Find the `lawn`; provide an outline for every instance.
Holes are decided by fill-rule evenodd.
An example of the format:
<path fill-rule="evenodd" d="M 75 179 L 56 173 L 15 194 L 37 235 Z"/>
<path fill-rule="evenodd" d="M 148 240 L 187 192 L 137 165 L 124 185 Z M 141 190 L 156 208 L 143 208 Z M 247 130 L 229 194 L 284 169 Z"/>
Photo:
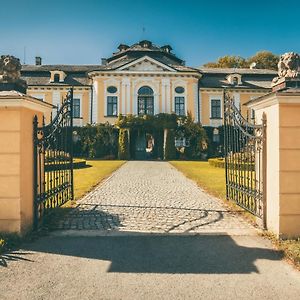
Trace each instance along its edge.
<path fill-rule="evenodd" d="M 114 171 L 120 167 L 126 161 L 110 160 L 86 160 L 87 168 L 74 169 L 74 197 L 76 201 L 89 191 L 95 186 L 110 175 Z"/>

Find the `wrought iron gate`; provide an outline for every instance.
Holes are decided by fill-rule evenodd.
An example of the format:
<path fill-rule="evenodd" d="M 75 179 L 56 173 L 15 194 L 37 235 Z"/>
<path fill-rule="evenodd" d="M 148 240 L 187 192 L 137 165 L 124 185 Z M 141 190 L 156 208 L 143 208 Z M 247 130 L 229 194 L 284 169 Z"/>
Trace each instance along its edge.
<path fill-rule="evenodd" d="M 67 201 L 73 199 L 73 150 L 72 144 L 73 122 L 73 90 L 70 89 L 60 109 L 48 125 L 45 125 L 44 116 L 42 126 L 38 127 L 38 119 L 36 115 L 33 124 L 34 160 L 34 227 L 37 228 L 44 218 L 47 215 L 56 207 L 60 206 Z"/>
<path fill-rule="evenodd" d="M 238 108 L 234 105 L 234 99 L 226 92 L 224 92 L 224 145 L 226 184 L 226 191 L 227 199 L 233 200 L 240 206 L 263 220 L 264 226 L 266 222 L 265 185 L 266 181 L 265 178 L 266 148 L 265 144 L 266 132 L 266 119 L 264 114 L 261 124 L 256 124 L 253 117 L 245 119 Z"/>

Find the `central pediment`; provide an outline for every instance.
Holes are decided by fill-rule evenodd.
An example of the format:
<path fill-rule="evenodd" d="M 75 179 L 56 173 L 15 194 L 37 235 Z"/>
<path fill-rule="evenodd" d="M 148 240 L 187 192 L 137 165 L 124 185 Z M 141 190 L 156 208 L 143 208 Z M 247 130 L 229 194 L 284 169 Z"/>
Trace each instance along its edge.
<path fill-rule="evenodd" d="M 175 69 L 154 59 L 147 56 L 143 56 L 145 57 L 140 58 L 118 68 L 118 70 L 129 71 L 136 71 L 140 72 L 144 71 L 157 72 L 172 71 L 170 72 L 176 71 Z"/>

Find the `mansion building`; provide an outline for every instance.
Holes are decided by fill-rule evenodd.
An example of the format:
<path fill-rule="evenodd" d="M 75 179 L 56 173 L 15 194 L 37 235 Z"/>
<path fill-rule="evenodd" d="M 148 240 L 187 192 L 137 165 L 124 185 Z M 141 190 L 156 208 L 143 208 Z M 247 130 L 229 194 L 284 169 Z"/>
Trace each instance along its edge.
<path fill-rule="evenodd" d="M 223 122 L 223 97 L 224 87 L 232 93 L 236 106 L 240 108 L 244 117 L 249 113 L 243 104 L 270 91 L 272 79 L 277 75 L 277 71 L 260 69 L 220 69 L 199 67 L 195 68 L 186 66 L 184 61 L 176 56 L 169 45 L 159 47 L 146 39 L 130 46 L 121 43 L 117 51 L 110 57 L 102 60 L 100 65 L 43 65 L 41 57 L 36 57 L 36 65 L 23 65 L 21 71 L 22 79 L 26 80 L 28 87 L 27 94 L 52 104 L 56 107 L 60 106 L 69 88 L 73 87 L 74 91 L 74 126 L 81 126 L 88 124 L 108 122 L 114 124 L 119 114 L 150 115 L 161 113 L 175 113 L 179 115 L 185 115 L 189 112 L 196 122 L 201 122 L 203 126 L 219 127 Z"/>

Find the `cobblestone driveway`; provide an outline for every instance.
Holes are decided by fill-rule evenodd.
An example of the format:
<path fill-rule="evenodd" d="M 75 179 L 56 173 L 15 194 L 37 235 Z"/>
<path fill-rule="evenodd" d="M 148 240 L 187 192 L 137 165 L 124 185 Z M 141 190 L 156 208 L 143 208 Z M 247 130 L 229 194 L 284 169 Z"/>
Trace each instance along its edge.
<path fill-rule="evenodd" d="M 158 232 L 184 232 L 211 232 L 248 233 L 254 229 L 236 214 L 229 211 L 222 205 L 220 201 L 202 191 L 194 182 L 188 179 L 167 162 L 130 161 L 125 164 L 108 179 L 79 201 L 77 208 L 73 210 L 62 220 L 57 223 L 58 229 L 67 229 L 133 231 Z"/>

